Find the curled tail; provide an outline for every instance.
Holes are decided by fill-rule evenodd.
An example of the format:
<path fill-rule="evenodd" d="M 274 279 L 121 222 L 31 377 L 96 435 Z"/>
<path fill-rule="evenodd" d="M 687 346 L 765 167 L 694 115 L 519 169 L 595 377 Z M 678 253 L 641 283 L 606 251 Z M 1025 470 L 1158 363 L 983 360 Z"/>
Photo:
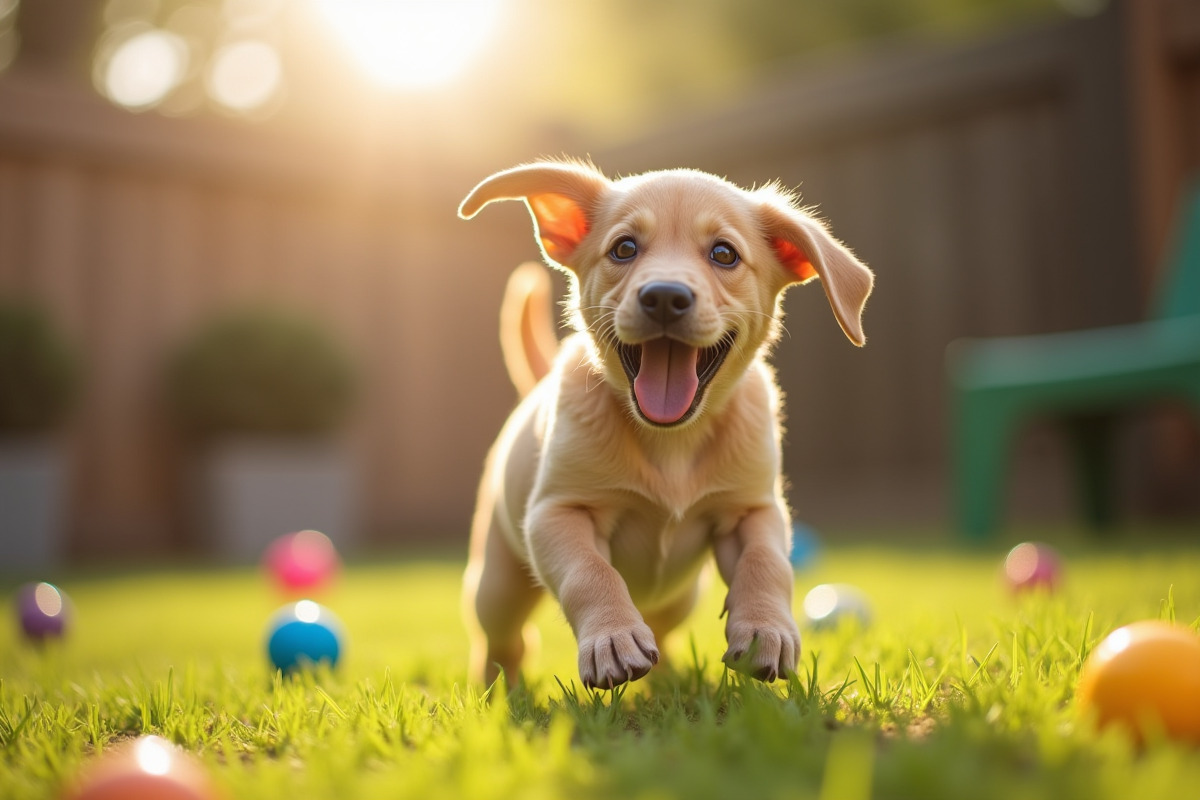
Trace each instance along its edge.
<path fill-rule="evenodd" d="M 501 309 L 500 339 L 504 359 L 510 378 L 522 397 L 527 395 L 550 370 L 558 346 L 551 310 L 551 280 L 544 265 L 534 262 L 526 262 L 517 267 L 508 280 Z"/>

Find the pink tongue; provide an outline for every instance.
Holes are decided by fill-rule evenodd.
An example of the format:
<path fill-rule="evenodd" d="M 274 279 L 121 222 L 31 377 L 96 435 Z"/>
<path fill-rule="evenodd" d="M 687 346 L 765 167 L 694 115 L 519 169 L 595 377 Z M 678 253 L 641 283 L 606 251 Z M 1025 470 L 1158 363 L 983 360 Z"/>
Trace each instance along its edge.
<path fill-rule="evenodd" d="M 693 402 L 699 383 L 696 370 L 698 349 L 665 337 L 643 343 L 640 370 L 634 382 L 635 395 L 642 413 L 651 421 L 660 424 L 674 423 L 683 417 Z"/>

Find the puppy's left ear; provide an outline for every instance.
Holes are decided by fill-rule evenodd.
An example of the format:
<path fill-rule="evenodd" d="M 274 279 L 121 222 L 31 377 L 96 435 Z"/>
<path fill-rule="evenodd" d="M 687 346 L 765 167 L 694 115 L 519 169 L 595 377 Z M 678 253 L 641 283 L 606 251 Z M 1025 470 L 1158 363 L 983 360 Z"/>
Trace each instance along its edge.
<path fill-rule="evenodd" d="M 857 259 L 851 251 L 831 235 L 823 223 L 786 202 L 772 198 L 762 204 L 760 212 L 766 234 L 777 258 L 786 271 L 785 284 L 797 282 L 805 283 L 815 278 L 820 279 L 834 314 L 846 336 L 858 347 L 866 343 L 861 322 L 862 311 L 873 287 L 874 277 L 869 268 Z"/>
<path fill-rule="evenodd" d="M 570 268 L 572 255 L 590 230 L 592 213 L 600 197 L 609 185 L 608 179 L 593 166 L 573 162 L 538 162 L 495 173 L 476 186 L 461 203 L 458 214 L 464 219 L 470 219 L 491 201 L 518 199 L 524 200 L 533 218 L 536 236 L 546 257 L 552 262 Z"/>

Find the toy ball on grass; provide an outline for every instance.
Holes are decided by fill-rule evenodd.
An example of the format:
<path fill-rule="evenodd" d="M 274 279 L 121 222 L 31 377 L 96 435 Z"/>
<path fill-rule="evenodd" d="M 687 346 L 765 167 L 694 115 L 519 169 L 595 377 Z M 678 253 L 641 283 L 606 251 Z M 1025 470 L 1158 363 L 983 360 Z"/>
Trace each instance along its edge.
<path fill-rule="evenodd" d="M 809 566 L 817 557 L 820 547 L 820 542 L 815 531 L 810 527 L 802 523 L 793 523 L 792 536 L 792 545 L 789 557 L 790 563 L 794 569 L 800 569 Z"/>
<path fill-rule="evenodd" d="M 336 666 L 342 650 L 342 625 L 332 612 L 312 600 L 302 600 L 279 609 L 269 622 L 267 647 L 269 659 L 276 669 L 282 670 L 285 674 L 322 664 Z"/>
<path fill-rule="evenodd" d="M 869 624 L 871 615 L 869 602 L 865 594 L 852 585 L 832 583 L 819 585 L 810 590 L 805 597 L 803 603 L 804 614 L 810 626 L 815 628 L 834 627 L 847 620 L 853 620 L 863 626 Z"/>
<path fill-rule="evenodd" d="M 1078 704 L 1085 713 L 1092 713 L 1100 727 L 1115 724 L 1125 725 L 1139 743 L 1151 732 L 1158 731 L 1177 739 L 1200 743 L 1200 638 L 1192 630 L 1164 622 L 1151 620 L 1134 623 L 1113 631 L 1090 654 L 1082 669 L 1077 691 Z"/>
<path fill-rule="evenodd" d="M 262 557 L 264 565 L 280 587 L 289 592 L 306 592 L 323 586 L 330 582 L 340 566 L 340 558 L 331 540 L 323 533 L 313 530 L 305 530 L 277 537 L 269 546 Z"/>
<path fill-rule="evenodd" d="M 221 797 L 198 762 L 166 740 L 156 736 L 143 736 L 104 755 L 82 772 L 79 781 L 64 794 L 64 800 L 217 800 Z"/>
<path fill-rule="evenodd" d="M 44 582 L 27 583 L 18 589 L 16 600 L 17 610 L 21 630 L 27 639 L 39 643 L 51 638 L 61 638 L 66 631 L 70 621 L 72 611 L 70 601 L 66 594 L 54 585 Z"/>
<path fill-rule="evenodd" d="M 1037 589 L 1052 591 L 1058 586 L 1062 575 L 1061 560 L 1055 550 L 1044 543 L 1026 542 L 1017 545 L 1009 552 L 1004 562 L 1004 577 L 1010 588 L 1017 592 Z"/>

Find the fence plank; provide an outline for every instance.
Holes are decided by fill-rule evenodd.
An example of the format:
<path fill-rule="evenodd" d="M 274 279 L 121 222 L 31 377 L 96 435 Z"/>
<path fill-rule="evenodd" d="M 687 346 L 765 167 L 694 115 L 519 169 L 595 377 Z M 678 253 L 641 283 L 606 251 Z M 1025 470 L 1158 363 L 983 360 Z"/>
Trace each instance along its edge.
<path fill-rule="evenodd" d="M 22 196 L 25 190 L 23 168 L 15 159 L 0 158 L 0 291 L 7 295 L 15 295 L 25 291 L 25 278 L 28 261 L 26 256 L 24 236 L 26 228 L 24 221 L 25 216 Z"/>

